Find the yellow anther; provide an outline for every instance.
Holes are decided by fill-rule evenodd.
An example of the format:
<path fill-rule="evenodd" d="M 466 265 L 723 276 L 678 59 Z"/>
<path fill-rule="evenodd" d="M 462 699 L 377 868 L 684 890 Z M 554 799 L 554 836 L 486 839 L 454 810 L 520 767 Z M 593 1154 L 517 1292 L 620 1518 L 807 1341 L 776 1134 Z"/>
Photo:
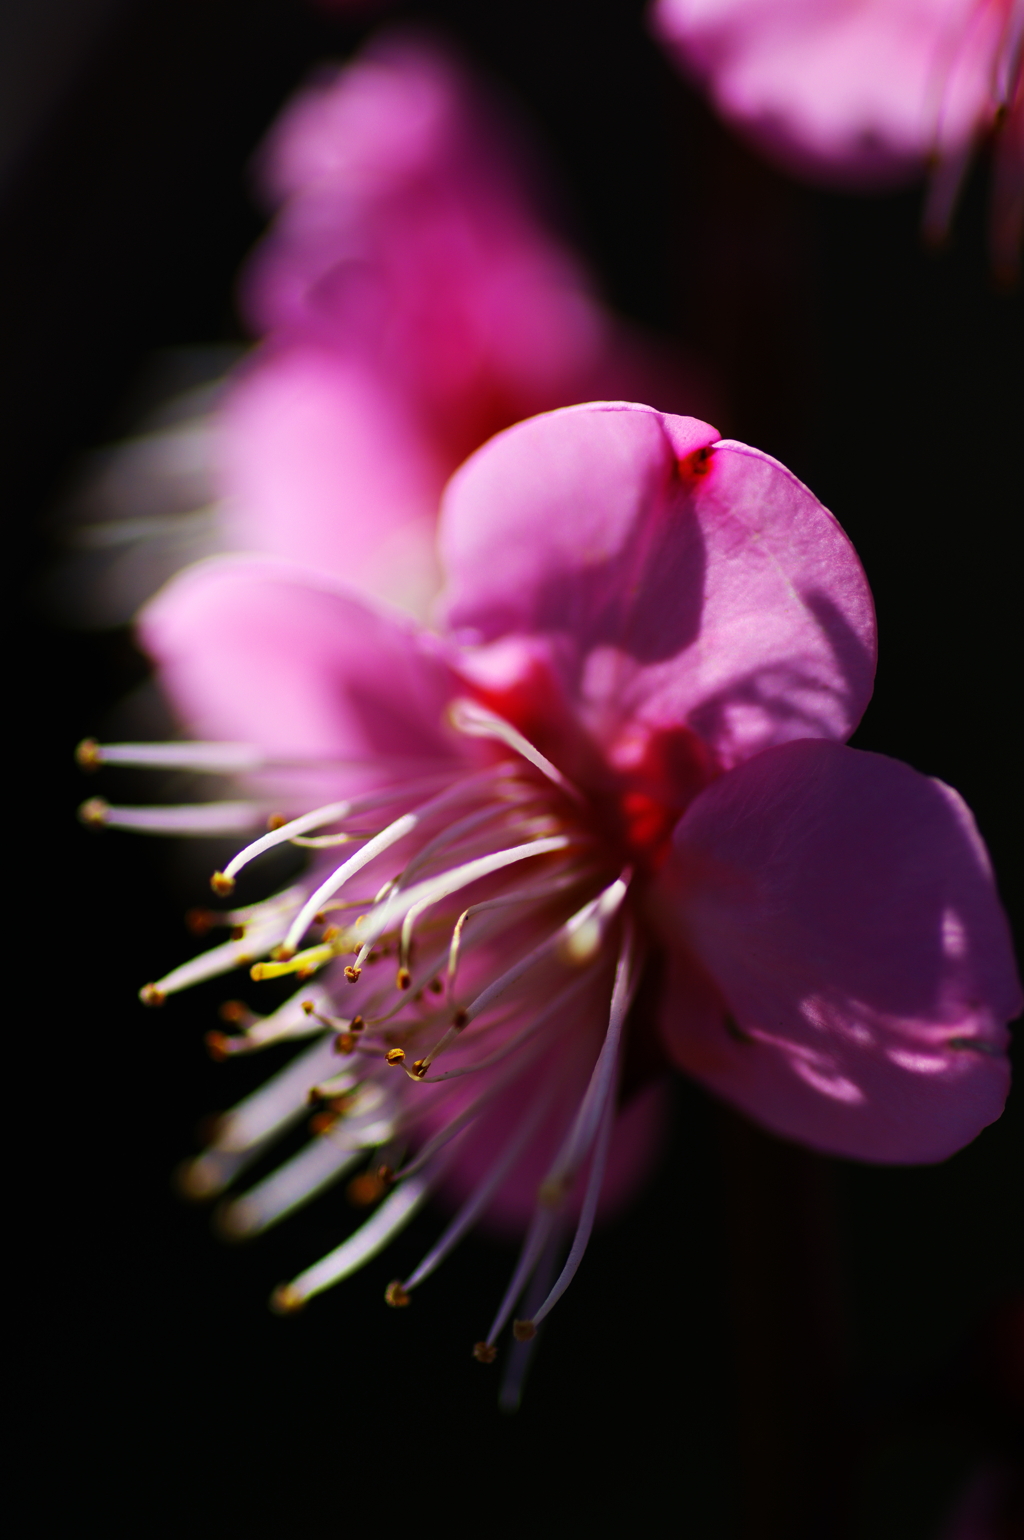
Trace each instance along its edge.
<path fill-rule="evenodd" d="M 361 1015 L 356 1015 L 350 1023 L 350 1031 L 354 1033 L 358 1033 L 364 1030 L 365 1026 L 365 1022 Z"/>
<path fill-rule="evenodd" d="M 350 964 L 345 966 L 344 974 L 349 983 L 353 983 L 357 981 L 361 973 L 361 969 Z"/>
<path fill-rule="evenodd" d="M 315 1002 L 312 1000 L 306 1000 L 301 1003 L 301 1008 L 306 1015 L 310 1015 L 314 1013 L 315 1007 Z"/>
<path fill-rule="evenodd" d="M 273 1312 L 280 1315 L 294 1314 L 302 1308 L 306 1302 L 304 1297 L 290 1284 L 281 1284 L 273 1292 L 270 1299 L 270 1307 Z"/>
<path fill-rule="evenodd" d="M 139 1000 L 148 1007 L 155 1007 L 162 1006 L 166 1000 L 166 994 L 154 984 L 148 983 L 139 990 Z"/>
<path fill-rule="evenodd" d="M 102 762 L 100 746 L 96 740 L 91 738 L 86 738 L 79 743 L 75 751 L 75 757 L 77 765 L 84 770 L 91 771 L 97 770 Z"/>
<path fill-rule="evenodd" d="M 102 827 L 107 823 L 110 811 L 110 805 L 105 799 L 98 797 L 93 797 L 82 803 L 78 810 L 78 817 L 83 824 L 92 827 Z"/>
<path fill-rule="evenodd" d="M 413 1062 L 411 1073 L 413 1078 L 422 1078 L 425 1074 L 429 1066 L 429 1060 L 425 1059 L 421 1059 Z"/>
<path fill-rule="evenodd" d="M 331 945 L 320 945 L 298 953 L 290 959 L 257 963 L 250 969 L 250 977 L 256 982 L 284 976 L 293 973 L 306 975 L 327 963 L 336 955 Z"/>
<path fill-rule="evenodd" d="M 266 826 L 268 832 L 274 832 L 286 825 L 287 819 L 280 814 L 274 813 L 268 816 Z"/>
<path fill-rule="evenodd" d="M 210 885 L 213 892 L 219 896 L 224 897 L 231 893 L 235 886 L 235 879 L 215 870 L 210 879 Z"/>
<path fill-rule="evenodd" d="M 405 1058 L 405 1051 L 401 1048 L 396 1047 L 389 1050 L 386 1055 L 386 1061 L 389 1065 L 393 1066 L 401 1064 Z"/>
<path fill-rule="evenodd" d="M 392 1307 L 399 1308 L 409 1306 L 412 1297 L 399 1280 L 394 1280 L 387 1286 L 384 1297 L 387 1304 Z"/>
<path fill-rule="evenodd" d="M 402 966 L 398 971 L 396 979 L 396 985 L 398 989 L 405 991 L 409 989 L 411 984 L 411 975 L 409 969 Z"/>
<path fill-rule="evenodd" d="M 366 1208 L 377 1202 L 386 1190 L 377 1173 L 365 1172 L 353 1178 L 348 1184 L 346 1191 L 350 1203 L 357 1207 Z"/>
<path fill-rule="evenodd" d="M 247 1020 L 250 1014 L 244 1003 L 236 1000 L 229 1000 L 222 1003 L 218 1011 L 219 1018 L 226 1023 L 234 1025 L 241 1025 Z"/>
<path fill-rule="evenodd" d="M 322 938 L 324 942 L 330 942 L 337 938 L 341 933 L 341 928 L 332 924 L 324 930 Z"/>

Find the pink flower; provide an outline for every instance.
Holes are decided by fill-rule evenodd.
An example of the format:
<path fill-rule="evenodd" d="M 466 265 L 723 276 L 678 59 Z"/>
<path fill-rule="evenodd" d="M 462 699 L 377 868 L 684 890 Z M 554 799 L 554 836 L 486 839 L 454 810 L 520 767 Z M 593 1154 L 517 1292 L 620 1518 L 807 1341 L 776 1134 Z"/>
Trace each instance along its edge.
<path fill-rule="evenodd" d="M 241 306 L 262 343 L 212 391 L 193 392 L 162 413 L 159 425 L 105 457 L 84 499 L 89 525 L 75 539 L 89 549 L 61 575 L 59 604 L 100 624 L 123 623 L 173 573 L 213 551 L 259 553 L 305 563 L 424 619 L 441 582 L 434 547 L 442 486 L 466 455 L 495 432 L 535 412 L 593 397 L 649 397 L 681 411 L 711 411 L 704 380 L 630 330 L 601 304 L 581 261 L 544 221 L 518 134 L 498 116 L 484 88 L 439 45 L 412 34 L 377 38 L 347 67 L 326 71 L 286 105 L 259 155 L 259 182 L 276 219 L 242 274 Z"/>
<path fill-rule="evenodd" d="M 312 1086 L 327 1109 L 310 1146 L 225 1210 L 233 1233 L 254 1233 L 352 1166 L 369 1146 L 395 1186 L 367 1225 L 278 1293 L 288 1309 L 352 1271 L 386 1242 L 434 1186 L 460 1207 L 436 1249 L 388 1294 L 400 1305 L 475 1219 L 527 1228 L 521 1259 L 478 1355 L 486 1360 L 525 1290 L 517 1336 L 528 1340 L 577 1269 L 603 1188 L 617 1202 L 639 1181 L 657 1138 L 657 1085 L 616 1109 L 624 1051 L 656 1036 L 670 1059 L 771 1130 L 820 1150 L 877 1162 L 941 1161 L 999 1115 L 1008 1088 L 1005 1023 L 1022 1004 L 1007 932 L 982 841 L 956 792 L 889 758 L 844 747 L 872 692 L 876 626 L 866 578 L 842 529 L 806 488 L 777 462 L 695 420 L 616 403 L 570 408 L 518 424 L 475 452 L 445 494 L 439 543 L 446 576 L 440 634 L 424 633 L 317 574 L 267 560 L 216 559 L 179 576 L 143 613 L 140 633 L 188 727 L 207 743 L 86 748 L 83 757 L 247 772 L 246 800 L 171 810 L 91 808 L 98 821 L 163 830 L 255 827 L 271 806 L 291 820 L 257 839 L 213 879 L 220 893 L 258 853 L 289 838 L 314 848 L 311 872 L 286 893 L 219 918 L 247 934 L 193 960 L 142 992 L 150 1002 L 261 954 L 252 976 L 313 978 L 286 1005 L 213 1044 L 225 1056 L 316 1031 L 317 1043 L 230 1115 L 190 1176 L 194 1190 L 222 1189 L 302 1110 Z"/>
<path fill-rule="evenodd" d="M 599 395 L 649 395 L 693 409 L 700 387 L 664 365 L 603 308 L 580 261 L 542 222 L 521 148 L 473 78 L 437 44 L 396 33 L 376 39 L 355 62 L 310 84 L 285 108 L 260 153 L 260 182 L 278 217 L 242 275 L 241 308 L 266 343 L 235 379 L 222 409 L 218 479 L 227 548 L 300 558 L 424 617 L 440 580 L 432 550 L 441 487 L 465 456 L 499 429 L 536 412 Z"/>
<path fill-rule="evenodd" d="M 1021 84 L 1021 47 L 1024 36 L 1024 10 L 1016 0 L 656 0 L 652 13 L 654 29 L 686 71 L 709 90 L 720 113 L 784 168 L 817 181 L 868 188 L 892 185 L 917 175 L 932 158 L 939 164 L 925 221 L 935 235 L 944 231 L 962 175 L 981 137 L 1006 113 L 1000 144 L 992 244 L 998 264 L 1009 268 L 1015 263 L 1024 193 L 1024 96 Z"/>

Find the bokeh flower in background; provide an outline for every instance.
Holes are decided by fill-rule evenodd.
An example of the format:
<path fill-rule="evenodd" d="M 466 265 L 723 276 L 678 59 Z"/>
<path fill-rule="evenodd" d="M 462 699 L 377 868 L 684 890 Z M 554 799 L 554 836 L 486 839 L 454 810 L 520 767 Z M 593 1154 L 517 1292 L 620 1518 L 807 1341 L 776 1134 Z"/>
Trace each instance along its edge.
<path fill-rule="evenodd" d="M 613 1206 L 634 1190 L 653 1158 L 661 1121 L 657 1082 L 617 1105 L 629 1055 L 672 1061 L 771 1130 L 823 1152 L 893 1163 L 943 1160 L 1000 1115 L 1008 1084 L 1005 1023 L 1021 1005 L 1008 934 L 981 838 L 957 793 L 893 760 L 844 747 L 871 695 L 875 657 L 874 607 L 859 560 L 832 515 L 779 463 L 697 421 L 638 406 L 601 403 L 540 416 L 503 432 L 468 459 L 446 490 L 440 528 L 442 630 L 426 633 L 301 560 L 219 558 L 179 575 L 142 612 L 140 636 L 195 743 L 84 749 L 84 760 L 247 770 L 243 800 L 169 809 L 86 808 L 91 820 L 164 833 L 257 828 L 271 805 L 281 816 L 213 880 L 225 896 L 248 861 L 289 839 L 313 851 L 308 875 L 260 904 L 214 917 L 240 932 L 142 991 L 148 1003 L 258 957 L 253 977 L 311 979 L 283 1006 L 213 1040 L 223 1058 L 314 1033 L 316 1044 L 232 1112 L 189 1174 L 195 1192 L 222 1191 L 318 1098 L 312 1143 L 224 1211 L 234 1234 L 256 1234 L 374 1151 L 365 1177 L 382 1204 L 362 1228 L 277 1294 L 292 1309 L 373 1256 L 436 1188 L 458 1211 L 436 1247 L 387 1297 L 401 1306 L 475 1220 L 527 1232 L 518 1266 L 477 1355 L 486 1361 L 521 1298 L 517 1340 L 528 1342 L 579 1266 L 603 1185 Z"/>
<path fill-rule="evenodd" d="M 243 271 L 240 292 L 243 316 L 264 342 L 228 375 L 165 407 L 153 431 L 108 454 L 77 505 L 76 540 L 90 548 L 98 569 L 84 579 L 80 562 L 67 573 L 58 602 L 85 608 L 96 624 L 122 623 L 174 570 L 218 551 L 260 552 L 302 561 L 424 617 L 438 586 L 434 533 L 441 488 L 465 455 L 499 429 L 541 410 L 599 397 L 656 399 L 668 409 L 710 413 L 715 405 L 702 374 L 607 311 L 580 259 L 550 226 L 528 138 L 448 49 L 424 36 L 399 32 L 380 36 L 346 67 L 326 69 L 285 107 L 256 157 L 256 182 L 276 219 Z"/>
<path fill-rule="evenodd" d="M 933 167 L 925 220 L 925 232 L 937 240 L 945 234 L 959 189 L 974 152 L 987 133 L 996 132 L 990 239 L 994 266 L 1009 274 L 1017 265 L 1024 208 L 1024 88 L 1021 77 L 1024 7 L 1016 0 L 656 0 L 651 13 L 653 29 L 687 74 L 708 91 L 719 113 L 765 154 L 796 175 L 824 184 L 866 190 L 899 185 Z"/>

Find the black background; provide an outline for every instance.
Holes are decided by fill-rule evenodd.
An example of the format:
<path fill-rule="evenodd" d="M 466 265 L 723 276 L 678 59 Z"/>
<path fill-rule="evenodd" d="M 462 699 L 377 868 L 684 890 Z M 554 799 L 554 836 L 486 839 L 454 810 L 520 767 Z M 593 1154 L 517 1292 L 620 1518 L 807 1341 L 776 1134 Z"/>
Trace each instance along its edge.
<path fill-rule="evenodd" d="M 682 1084 L 673 1145 L 657 1180 L 627 1218 L 600 1237 L 546 1332 L 520 1414 L 496 1412 L 497 1376 L 468 1357 L 506 1280 L 512 1255 L 485 1240 L 470 1241 L 406 1312 L 386 1311 L 381 1288 L 425 1249 L 437 1222 L 426 1216 L 366 1272 L 290 1321 L 266 1312 L 269 1288 L 336 1243 L 342 1194 L 330 1195 L 250 1249 L 225 1248 L 172 1192 L 171 1175 L 205 1114 L 236 1099 L 250 1070 L 211 1065 L 200 1044 L 224 986 L 143 1012 L 134 989 L 186 953 L 181 910 L 203 894 L 166 854 L 119 835 L 94 840 L 73 819 L 84 785 L 70 752 L 145 671 L 127 636 L 67 633 L 42 618 L 31 583 L 47 560 L 44 520 L 82 451 L 127 430 L 145 363 L 162 346 L 236 338 L 232 277 L 261 225 L 244 183 L 246 158 L 282 100 L 319 58 L 346 55 L 369 27 L 281 0 L 157 0 L 121 10 L 21 166 L 3 210 L 8 609 L 17 615 L 8 657 L 12 764 L 7 875 L 16 900 L 8 942 L 8 1186 L 25 1229 L 12 1263 L 11 1334 L 26 1363 L 33 1534 L 85 1516 L 110 1533 L 302 1533 L 352 1525 L 575 1534 L 657 1526 L 686 1536 L 928 1538 L 980 1460 L 1013 1458 L 1007 1303 L 1020 1288 L 1020 1099 L 967 1150 L 939 1167 L 889 1171 L 820 1160 L 755 1132 Z M 876 696 L 854 741 L 949 780 L 973 806 L 1019 926 L 1019 526 L 1021 511 L 1021 297 L 995 291 L 983 249 L 987 166 L 979 160 L 944 253 L 925 254 L 917 237 L 920 191 L 857 199 L 795 186 L 738 146 L 672 72 L 628 0 L 455 0 L 402 11 L 439 22 L 527 107 L 572 200 L 565 214 L 616 307 L 712 359 L 727 395 L 722 430 L 778 454 L 833 508 L 861 552 L 879 607 L 881 659 Z"/>

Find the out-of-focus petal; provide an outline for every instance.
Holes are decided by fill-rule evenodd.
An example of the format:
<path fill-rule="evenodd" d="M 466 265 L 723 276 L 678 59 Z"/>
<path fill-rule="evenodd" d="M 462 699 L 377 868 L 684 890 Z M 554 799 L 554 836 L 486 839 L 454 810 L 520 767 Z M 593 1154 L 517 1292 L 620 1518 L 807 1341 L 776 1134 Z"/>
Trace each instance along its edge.
<path fill-rule="evenodd" d="M 719 111 L 762 150 L 790 170 L 816 180 L 866 187 L 890 185 L 920 172 L 935 149 L 950 155 L 967 146 L 994 113 L 993 66 L 1003 39 L 1009 3 L 978 4 L 976 0 L 726 0 L 658 0 L 651 12 L 653 28 L 686 72 L 708 88 Z"/>
<path fill-rule="evenodd" d="M 712 749 L 722 767 L 732 766 L 776 743 L 809 736 L 845 738 L 857 723 L 871 693 L 875 658 L 874 613 L 866 578 L 850 543 L 832 516 L 795 477 L 767 455 L 718 437 L 707 424 L 623 403 L 598 403 L 552 413 L 508 429 L 478 451 L 450 481 L 442 505 L 441 550 L 449 583 L 441 599 L 448 624 L 486 672 L 489 652 L 510 636 L 530 637 L 541 644 L 575 713 L 614 762 L 633 753 L 632 737 L 689 727 Z"/>
<path fill-rule="evenodd" d="M 772 1130 L 825 1151 L 869 1160 L 903 1163 L 941 1160 L 963 1146 L 1001 1113 L 1009 1082 L 1005 1024 L 1022 1006 L 1008 931 L 985 851 L 969 812 L 955 791 L 894 760 L 818 740 L 777 747 L 716 781 L 696 799 L 678 827 L 664 879 L 662 921 L 678 950 L 678 977 L 667 995 L 662 1031 L 676 1062 Z M 698 955 L 722 997 L 718 1011 L 708 1005 L 709 985 L 692 990 L 690 955 Z"/>
<path fill-rule="evenodd" d="M 328 756 L 380 759 L 382 774 L 389 774 L 389 756 L 449 761 L 459 752 L 454 736 L 442 723 L 455 686 L 445 665 L 423 651 L 415 633 L 397 618 L 331 586 L 329 581 L 270 560 L 224 557 L 194 566 L 162 589 L 142 611 L 139 622 L 140 641 L 160 670 L 161 682 L 191 733 L 196 737 L 249 742 L 286 757 Z"/>
<path fill-rule="evenodd" d="M 237 377 L 219 416 L 218 453 L 221 526 L 228 549 L 265 553 L 299 562 L 418 615 L 424 615 L 440 582 L 433 544 L 437 507 L 447 468 L 399 392 L 389 390 L 364 363 L 310 345 L 268 351 Z"/>

